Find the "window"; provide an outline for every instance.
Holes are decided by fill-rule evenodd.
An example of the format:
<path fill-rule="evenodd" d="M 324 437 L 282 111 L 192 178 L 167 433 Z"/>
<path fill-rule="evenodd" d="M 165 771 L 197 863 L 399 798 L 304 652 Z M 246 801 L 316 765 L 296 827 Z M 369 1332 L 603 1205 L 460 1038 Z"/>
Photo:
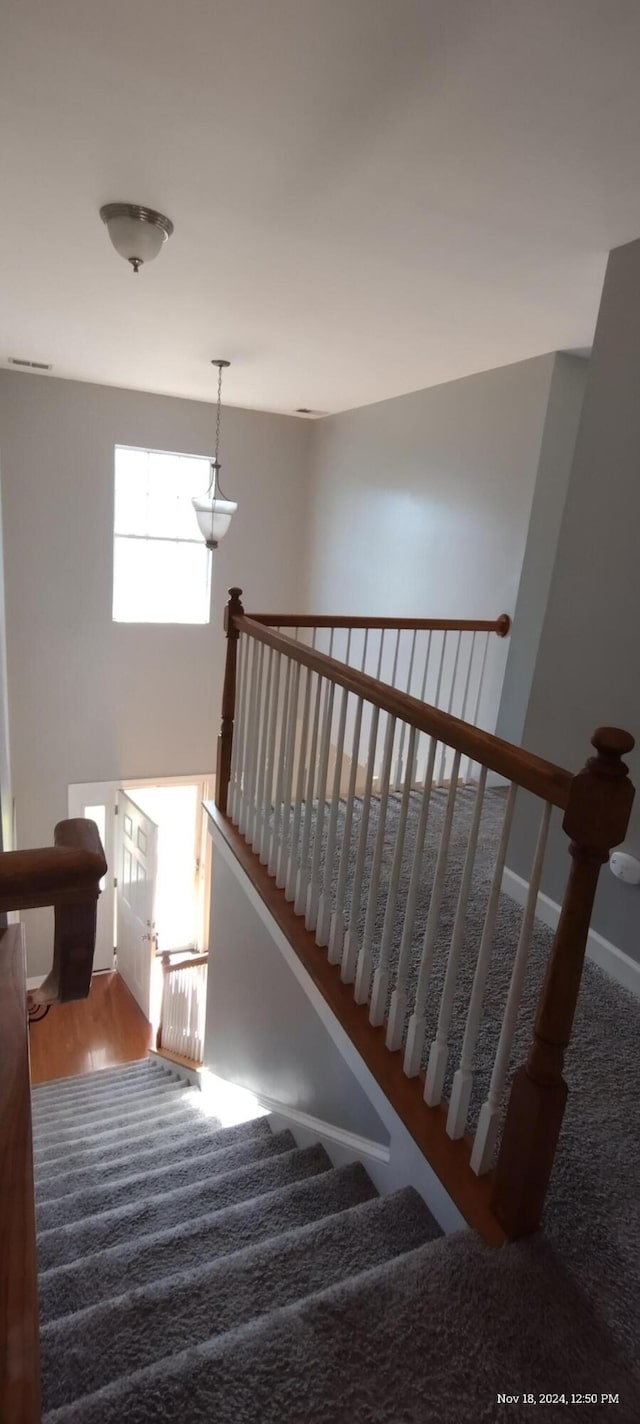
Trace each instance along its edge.
<path fill-rule="evenodd" d="M 115 489 L 113 619 L 118 622 L 205 624 L 210 620 L 211 555 L 199 534 L 196 518 L 191 502 L 192 496 L 206 491 L 209 483 L 209 459 L 121 446 L 115 446 Z"/>

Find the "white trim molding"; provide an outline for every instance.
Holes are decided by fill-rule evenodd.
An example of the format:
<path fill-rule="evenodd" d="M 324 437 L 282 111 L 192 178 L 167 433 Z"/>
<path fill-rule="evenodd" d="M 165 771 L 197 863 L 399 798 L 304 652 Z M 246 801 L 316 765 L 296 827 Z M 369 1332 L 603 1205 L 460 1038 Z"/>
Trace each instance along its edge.
<path fill-rule="evenodd" d="M 594 930 L 590 928 L 588 937 L 586 954 L 589 960 L 599 966 L 616 982 L 640 998 L 640 964 Z M 509 869 L 505 867 L 502 883 L 502 890 L 520 906 L 525 906 L 529 887 L 526 880 Z M 541 891 L 537 897 L 536 917 L 550 929 L 555 930 L 559 921 L 561 906 Z"/>

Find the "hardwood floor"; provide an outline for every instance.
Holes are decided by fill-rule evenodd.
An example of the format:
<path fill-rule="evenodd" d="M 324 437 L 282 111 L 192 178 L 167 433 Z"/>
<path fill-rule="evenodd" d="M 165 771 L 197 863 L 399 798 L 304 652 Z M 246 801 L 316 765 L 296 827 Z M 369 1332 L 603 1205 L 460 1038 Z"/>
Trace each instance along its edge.
<path fill-rule="evenodd" d="M 91 1072 L 144 1057 L 151 1045 L 151 1028 L 117 972 L 93 976 L 89 999 L 53 1006 L 45 1019 L 32 1025 L 30 1030 L 31 1082 L 35 1084 L 63 1077 Z"/>

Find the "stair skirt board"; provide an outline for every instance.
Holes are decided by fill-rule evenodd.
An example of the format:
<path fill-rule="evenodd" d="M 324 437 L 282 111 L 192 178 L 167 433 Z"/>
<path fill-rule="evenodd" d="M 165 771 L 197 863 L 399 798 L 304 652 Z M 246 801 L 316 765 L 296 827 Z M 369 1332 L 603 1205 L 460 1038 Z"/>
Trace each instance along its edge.
<path fill-rule="evenodd" d="M 580 1386 L 620 1393 L 615 1420 L 631 1424 L 637 1387 L 615 1348 L 543 1242 L 537 1240 L 494 1251 L 468 1231 L 446 1237 L 412 1185 L 381 1196 L 360 1160 L 336 1166 L 316 1136 L 321 1129 L 331 1153 L 368 1149 L 369 1162 L 383 1170 L 385 1149 L 290 1112 L 287 1126 L 265 1115 L 226 1126 L 207 1114 L 206 1095 L 178 1083 L 179 1115 L 168 1092 L 159 1111 L 158 1085 L 174 1084 L 156 1058 L 144 1069 L 91 1076 L 82 1086 L 33 1089 L 44 1424 L 212 1424 L 296 1424 L 307 1417 L 321 1424 L 476 1424 L 478 1417 L 495 1418 L 496 1391 L 527 1387 L 558 1391 Z M 75 1112 L 73 1163 L 65 1149 L 51 1159 L 53 1120 L 65 1123 L 71 1098 Z M 298 1145 L 294 1137 L 314 1134 L 313 1145 Z M 545 1420 L 565 1417 L 545 1408 Z M 103 1109 L 105 1130 L 95 1125 Z"/>

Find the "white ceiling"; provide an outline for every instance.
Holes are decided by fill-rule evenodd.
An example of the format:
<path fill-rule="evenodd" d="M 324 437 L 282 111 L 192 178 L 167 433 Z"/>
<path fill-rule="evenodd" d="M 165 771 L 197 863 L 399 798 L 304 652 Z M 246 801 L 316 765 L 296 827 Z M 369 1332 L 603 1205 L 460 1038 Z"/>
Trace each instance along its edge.
<path fill-rule="evenodd" d="M 0 363 L 11 355 L 54 362 L 54 374 L 198 398 L 214 397 L 213 355 L 231 358 L 225 401 L 276 410 L 349 408 L 551 350 L 590 346 L 608 249 L 640 235 L 640 7 L 638 0 L 54 0 L 5 0 L 0 81 Z M 97 212 L 102 202 L 123 199 L 158 207 L 173 219 L 176 231 L 158 259 L 136 278 L 111 247 Z"/>

